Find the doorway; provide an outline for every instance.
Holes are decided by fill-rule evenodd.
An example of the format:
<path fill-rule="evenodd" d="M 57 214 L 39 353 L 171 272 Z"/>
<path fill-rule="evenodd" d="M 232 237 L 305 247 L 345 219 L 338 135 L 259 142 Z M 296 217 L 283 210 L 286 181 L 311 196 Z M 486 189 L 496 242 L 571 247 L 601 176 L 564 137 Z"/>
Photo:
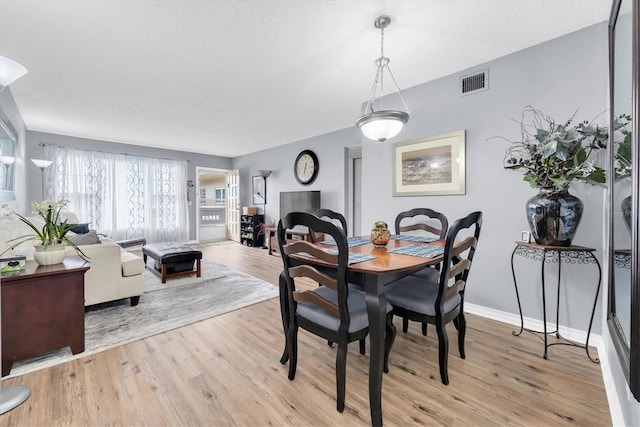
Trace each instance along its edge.
<path fill-rule="evenodd" d="M 228 175 L 230 171 L 220 169 L 201 167 L 196 167 L 197 180 L 195 201 L 196 205 L 196 225 L 197 229 L 196 238 L 200 243 L 227 240 L 229 235 L 228 230 L 229 222 L 233 223 L 233 219 L 230 220 L 227 209 L 229 198 Z"/>
<path fill-rule="evenodd" d="M 345 192 L 346 198 L 345 204 L 349 226 L 350 235 L 354 236 L 358 236 L 362 235 L 361 224 L 361 211 L 362 167 L 362 146 L 346 147 L 346 171 L 347 175 L 346 180 L 347 191 Z"/>

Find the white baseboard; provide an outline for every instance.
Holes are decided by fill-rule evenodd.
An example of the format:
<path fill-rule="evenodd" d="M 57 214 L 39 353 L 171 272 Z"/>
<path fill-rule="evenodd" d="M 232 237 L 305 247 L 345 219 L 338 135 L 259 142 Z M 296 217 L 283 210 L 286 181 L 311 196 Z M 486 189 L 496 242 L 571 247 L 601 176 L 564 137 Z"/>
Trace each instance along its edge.
<path fill-rule="evenodd" d="M 617 392 L 613 378 L 613 374 L 611 366 L 608 362 L 603 340 L 602 336 L 591 333 L 589 341 L 589 345 L 597 348 L 601 372 L 609 406 L 613 426 L 624 426 L 624 419 L 620 402 L 620 397 Z M 520 317 L 516 314 L 501 311 L 469 303 L 465 303 L 465 312 L 520 327 Z M 560 333 L 565 338 L 575 342 L 584 344 L 586 341 L 587 332 L 567 327 L 559 326 Z M 525 328 L 536 330 L 543 330 L 543 323 L 541 320 L 524 317 L 523 322 Z M 551 324 L 547 323 L 547 330 L 555 330 L 555 324 Z"/>
<path fill-rule="evenodd" d="M 465 303 L 464 307 L 466 312 L 520 327 L 520 319 L 519 315 L 468 303 Z M 560 334 L 567 339 L 582 344 L 586 343 L 587 332 L 581 330 L 565 327 L 561 325 L 559 327 Z M 525 317 L 523 318 L 524 328 L 541 331 L 543 330 L 543 323 L 541 320 Z M 604 350 L 601 336 L 591 333 L 589 341 L 589 346 L 595 346 L 598 350 L 599 355 L 604 355 Z M 547 322 L 547 331 L 555 331 L 555 324 Z"/>

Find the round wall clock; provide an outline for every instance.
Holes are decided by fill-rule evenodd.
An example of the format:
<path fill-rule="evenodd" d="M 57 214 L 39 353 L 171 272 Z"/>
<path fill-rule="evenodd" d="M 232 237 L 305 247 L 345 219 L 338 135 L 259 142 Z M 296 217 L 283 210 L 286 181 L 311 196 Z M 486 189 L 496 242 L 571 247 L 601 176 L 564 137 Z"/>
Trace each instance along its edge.
<path fill-rule="evenodd" d="M 297 181 L 301 184 L 308 185 L 316 180 L 319 170 L 319 163 L 318 158 L 314 152 L 310 150 L 302 150 L 297 157 L 294 164 L 294 174 Z"/>

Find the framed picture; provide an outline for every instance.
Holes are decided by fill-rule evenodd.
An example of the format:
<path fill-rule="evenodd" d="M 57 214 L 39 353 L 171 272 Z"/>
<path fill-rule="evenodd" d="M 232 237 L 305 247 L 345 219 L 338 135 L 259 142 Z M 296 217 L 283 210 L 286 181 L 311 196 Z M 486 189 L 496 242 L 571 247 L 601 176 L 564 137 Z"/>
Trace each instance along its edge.
<path fill-rule="evenodd" d="M 265 205 L 266 201 L 265 180 L 260 176 L 252 176 L 252 185 L 253 205 Z"/>
<path fill-rule="evenodd" d="M 400 142 L 393 145 L 393 196 L 453 195 L 458 194 L 465 194 L 465 130 L 418 139 L 406 142 Z"/>

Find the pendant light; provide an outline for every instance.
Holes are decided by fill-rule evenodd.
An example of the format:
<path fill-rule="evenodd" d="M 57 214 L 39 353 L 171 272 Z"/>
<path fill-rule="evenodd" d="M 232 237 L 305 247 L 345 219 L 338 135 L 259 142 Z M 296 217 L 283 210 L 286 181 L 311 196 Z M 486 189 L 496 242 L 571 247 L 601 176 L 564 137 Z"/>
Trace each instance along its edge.
<path fill-rule="evenodd" d="M 366 138 L 383 142 L 397 135 L 401 130 L 403 126 L 409 120 L 410 112 L 399 88 L 389 66 L 390 59 L 384 56 L 384 29 L 390 24 L 391 20 L 390 16 L 382 15 L 377 18 L 374 22 L 374 26 L 381 30 L 381 55 L 374 62 L 377 68 L 369 99 L 365 108 L 365 114 L 358 118 L 356 125 L 362 132 Z M 384 74 L 385 70 L 389 74 L 406 111 L 390 110 L 384 110 L 382 105 L 384 94 Z M 379 111 L 374 111 L 374 103 L 377 92 L 379 95 Z"/>
<path fill-rule="evenodd" d="M 27 73 L 27 69 L 20 64 L 6 57 L 0 56 L 0 91 Z"/>

